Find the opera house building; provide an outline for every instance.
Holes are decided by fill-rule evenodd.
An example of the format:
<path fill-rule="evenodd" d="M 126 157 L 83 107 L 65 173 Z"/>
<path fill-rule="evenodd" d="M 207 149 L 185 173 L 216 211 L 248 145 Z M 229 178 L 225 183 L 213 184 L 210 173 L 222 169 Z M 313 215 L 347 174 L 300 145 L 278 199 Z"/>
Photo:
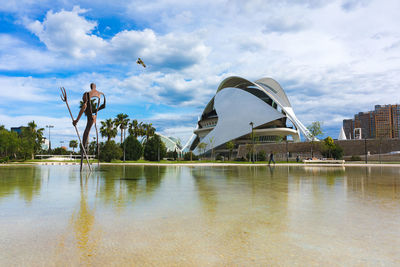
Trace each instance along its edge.
<path fill-rule="evenodd" d="M 288 98 L 281 86 L 274 80 L 270 78 L 263 78 L 256 81 L 252 82 L 240 77 L 233 76 L 222 81 L 218 88 L 216 93 L 206 106 L 199 119 L 198 124 L 191 139 L 187 144 L 188 148 L 196 154 L 207 152 L 212 149 L 225 148 L 225 144 L 230 141 L 234 141 L 236 145 L 252 143 L 252 133 L 257 143 L 264 142 L 275 142 L 278 140 L 289 140 L 293 142 L 300 142 L 302 133 L 305 139 L 310 140 L 311 136 L 308 130 L 297 118 Z M 204 144 L 199 147 L 202 142 Z"/>

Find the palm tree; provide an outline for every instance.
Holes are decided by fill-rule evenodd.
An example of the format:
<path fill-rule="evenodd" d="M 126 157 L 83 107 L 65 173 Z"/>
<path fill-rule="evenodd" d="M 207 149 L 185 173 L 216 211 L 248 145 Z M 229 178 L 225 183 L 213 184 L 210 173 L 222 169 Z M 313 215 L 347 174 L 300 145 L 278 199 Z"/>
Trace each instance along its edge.
<path fill-rule="evenodd" d="M 152 123 L 148 123 L 150 124 L 143 124 L 143 127 L 145 131 L 145 135 L 147 140 L 152 136 L 154 136 L 156 130 L 152 125 Z"/>
<path fill-rule="evenodd" d="M 34 146 L 34 153 L 38 152 L 42 149 L 41 148 L 43 141 L 43 134 L 44 128 L 41 128 L 37 129 L 37 126 L 35 122 L 33 121 L 32 121 L 28 123 L 28 125 L 29 133 L 31 134 L 31 138 L 33 138 Z"/>
<path fill-rule="evenodd" d="M 74 149 L 78 147 L 78 143 L 77 140 L 71 140 L 69 143 L 69 147 L 73 149 L 73 153 L 74 151 Z"/>
<path fill-rule="evenodd" d="M 141 122 L 139 125 L 138 122 L 135 118 L 134 120 L 132 120 L 129 124 L 129 129 L 128 127 L 129 134 L 134 136 L 136 139 L 140 136 L 142 136 L 141 133 Z"/>
<path fill-rule="evenodd" d="M 140 122 L 138 126 L 138 132 L 139 134 L 137 135 L 141 136 L 145 136 L 145 125 L 147 125 L 142 122 Z"/>
<path fill-rule="evenodd" d="M 117 135 L 117 129 L 114 124 L 114 122 L 112 119 L 108 119 L 105 121 L 101 121 L 101 125 L 100 132 L 102 137 L 107 137 L 107 142 L 108 142 Z"/>
<path fill-rule="evenodd" d="M 123 134 L 125 130 L 126 129 L 129 122 L 129 119 L 127 114 L 125 114 L 121 113 L 117 115 L 117 116 L 114 120 L 115 125 L 120 128 L 121 134 L 121 145 L 123 142 Z"/>

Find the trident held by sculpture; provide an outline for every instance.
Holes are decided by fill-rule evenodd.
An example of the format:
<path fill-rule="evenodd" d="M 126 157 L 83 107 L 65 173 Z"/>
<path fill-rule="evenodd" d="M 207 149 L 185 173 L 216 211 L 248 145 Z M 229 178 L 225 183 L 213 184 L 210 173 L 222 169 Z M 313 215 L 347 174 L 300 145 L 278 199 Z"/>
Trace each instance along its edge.
<path fill-rule="evenodd" d="M 74 119 L 68 103 L 66 91 L 64 87 L 62 87 L 60 88 L 62 95 L 60 96 L 62 101 L 66 103 L 67 107 L 71 117 L 72 121 L 74 121 Z M 91 171 L 91 168 L 87 154 L 84 146 L 82 146 L 82 144 L 80 136 L 77 128 L 76 125 L 74 125 L 76 132 L 77 135 L 80 143 L 80 146 L 84 154 L 90 171 Z M 82 169 L 82 157 L 81 159 L 81 171 Z"/>

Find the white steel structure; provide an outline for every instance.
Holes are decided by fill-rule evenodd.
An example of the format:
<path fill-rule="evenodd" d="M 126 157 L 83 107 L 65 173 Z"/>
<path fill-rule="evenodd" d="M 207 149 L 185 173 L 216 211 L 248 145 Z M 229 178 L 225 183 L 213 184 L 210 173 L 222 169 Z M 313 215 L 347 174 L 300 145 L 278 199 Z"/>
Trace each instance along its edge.
<path fill-rule="evenodd" d="M 199 143 L 205 143 L 207 151 L 222 145 L 229 141 L 248 138 L 251 133 L 253 127 L 253 135 L 261 141 L 271 141 L 275 140 L 279 137 L 284 137 L 291 136 L 294 142 L 300 141 L 300 132 L 308 141 L 313 138 L 311 134 L 308 130 L 297 118 L 287 96 L 281 86 L 274 80 L 270 78 L 265 78 L 252 82 L 242 78 L 233 76 L 225 79 L 219 86 L 215 95 L 207 105 L 198 121 L 198 125 L 194 132 L 195 138 L 185 146 L 196 153 L 200 152 L 197 147 Z"/>

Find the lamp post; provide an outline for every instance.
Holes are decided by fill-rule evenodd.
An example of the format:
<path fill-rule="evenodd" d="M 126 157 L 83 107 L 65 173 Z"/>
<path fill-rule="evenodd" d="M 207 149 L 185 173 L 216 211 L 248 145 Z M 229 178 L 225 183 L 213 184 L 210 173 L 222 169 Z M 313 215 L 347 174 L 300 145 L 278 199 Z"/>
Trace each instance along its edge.
<path fill-rule="evenodd" d="M 254 124 L 255 123 L 251 122 L 248 124 L 251 126 L 251 130 L 252 146 L 252 163 L 254 163 L 254 137 L 253 128 Z"/>
<path fill-rule="evenodd" d="M 367 153 L 368 155 L 367 150 L 367 139 L 366 136 L 364 140 L 365 154 L 365 162 L 367 165 L 368 161 L 368 157 Z"/>
<path fill-rule="evenodd" d="M 50 129 L 55 127 L 52 125 L 47 125 L 44 127 L 48 128 L 49 134 L 49 153 L 51 150 L 51 146 L 50 133 Z"/>
<path fill-rule="evenodd" d="M 288 147 L 288 143 L 287 136 L 286 137 L 286 141 L 285 139 L 286 143 L 286 158 L 288 164 L 289 156 Z"/>

